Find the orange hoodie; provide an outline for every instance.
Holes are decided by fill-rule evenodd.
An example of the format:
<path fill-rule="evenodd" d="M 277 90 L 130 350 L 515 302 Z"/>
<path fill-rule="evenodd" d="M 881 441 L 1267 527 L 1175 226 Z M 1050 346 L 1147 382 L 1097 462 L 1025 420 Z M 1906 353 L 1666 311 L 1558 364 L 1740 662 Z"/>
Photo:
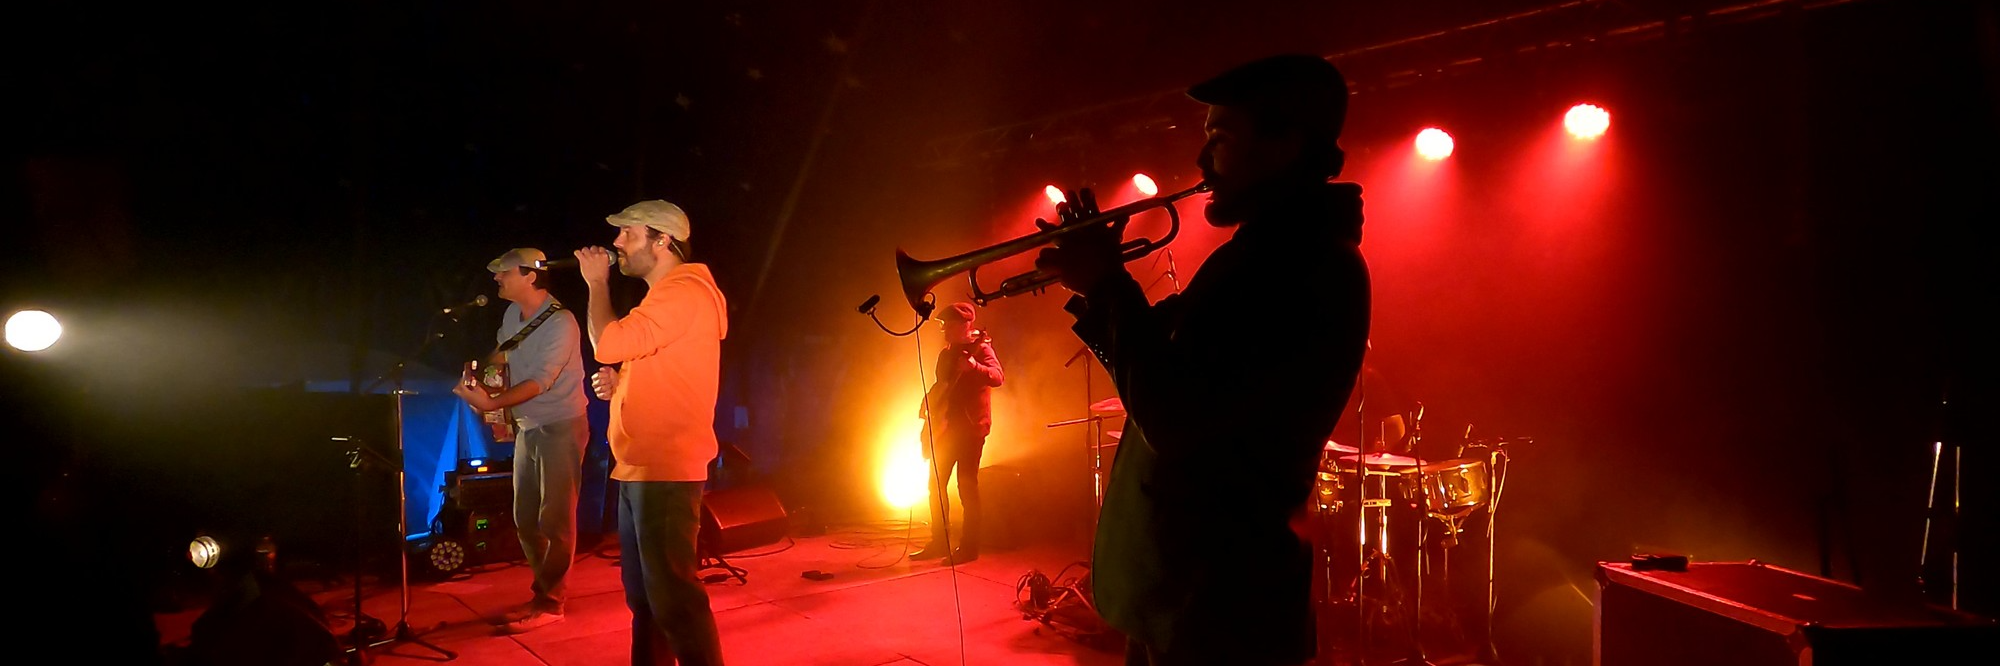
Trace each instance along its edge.
<path fill-rule="evenodd" d="M 643 301 L 623 318 L 608 324 L 597 340 L 594 356 L 603 364 L 623 363 L 618 384 L 610 401 L 609 442 L 616 464 L 609 476 L 620 481 L 703 481 L 718 447 L 713 424 L 718 389 L 720 344 L 727 331 L 726 301 L 705 264 L 682 264 L 652 286 Z"/>

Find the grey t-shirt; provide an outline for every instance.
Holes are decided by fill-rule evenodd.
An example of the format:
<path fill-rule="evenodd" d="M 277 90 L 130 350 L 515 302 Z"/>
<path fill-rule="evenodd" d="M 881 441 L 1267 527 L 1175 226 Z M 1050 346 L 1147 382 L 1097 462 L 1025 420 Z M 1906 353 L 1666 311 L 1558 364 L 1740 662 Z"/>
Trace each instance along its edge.
<path fill-rule="evenodd" d="M 532 380 L 542 387 L 542 392 L 535 397 L 513 408 L 513 416 L 521 428 L 530 429 L 586 415 L 587 399 L 583 389 L 579 326 L 567 308 L 553 314 L 507 354 L 508 372 L 512 386 Z M 535 312 L 524 318 L 519 303 L 509 303 L 497 333 L 496 342 L 504 343 L 556 302 L 552 296 Z"/>

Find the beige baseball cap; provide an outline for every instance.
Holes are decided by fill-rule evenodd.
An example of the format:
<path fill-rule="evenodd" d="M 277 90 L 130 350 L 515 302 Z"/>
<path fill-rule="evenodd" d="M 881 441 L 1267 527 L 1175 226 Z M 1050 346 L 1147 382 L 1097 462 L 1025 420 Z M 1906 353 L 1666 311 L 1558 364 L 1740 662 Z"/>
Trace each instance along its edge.
<path fill-rule="evenodd" d="M 615 226 L 623 226 L 643 225 L 656 229 L 676 240 L 687 241 L 691 233 L 689 220 L 686 214 L 678 205 L 662 200 L 649 200 L 632 204 L 619 213 L 606 217 L 607 222 Z"/>
<path fill-rule="evenodd" d="M 521 267 L 536 268 L 546 261 L 546 255 L 541 251 L 534 248 L 517 248 L 508 251 L 492 261 L 487 266 L 489 271 L 496 274 Z"/>

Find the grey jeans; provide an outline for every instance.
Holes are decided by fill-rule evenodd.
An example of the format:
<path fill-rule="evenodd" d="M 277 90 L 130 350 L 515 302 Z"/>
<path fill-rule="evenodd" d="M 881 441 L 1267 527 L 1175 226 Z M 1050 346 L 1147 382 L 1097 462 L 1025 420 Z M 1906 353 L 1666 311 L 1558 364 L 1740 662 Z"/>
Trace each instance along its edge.
<path fill-rule="evenodd" d="M 575 520 L 581 476 L 581 462 L 589 434 L 588 418 L 578 417 L 533 428 L 517 430 L 513 463 L 514 499 L 514 522 L 526 562 L 533 572 L 533 603 L 560 613 L 566 596 L 565 579 L 574 559 L 577 541 Z"/>

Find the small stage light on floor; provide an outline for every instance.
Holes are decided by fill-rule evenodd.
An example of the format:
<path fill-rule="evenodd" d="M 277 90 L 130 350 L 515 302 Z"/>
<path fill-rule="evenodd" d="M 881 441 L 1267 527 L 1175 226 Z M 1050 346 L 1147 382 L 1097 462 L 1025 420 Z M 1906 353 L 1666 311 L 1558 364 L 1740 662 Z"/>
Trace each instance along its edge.
<path fill-rule="evenodd" d="M 189 562 L 213 576 L 213 591 L 208 607 L 193 623 L 187 645 L 171 656 L 179 663 L 229 665 L 321 666 L 330 662 L 340 649 L 319 606 L 277 574 L 277 544 L 268 536 L 251 539 L 241 535 L 200 534 L 188 543 Z"/>
<path fill-rule="evenodd" d="M 412 559 L 418 563 L 418 572 L 429 578 L 446 578 L 464 569 L 468 561 L 466 547 L 462 542 L 449 536 L 436 536 L 419 541 L 412 549 Z"/>
<path fill-rule="evenodd" d="M 30 309 L 16 312 L 7 319 L 5 326 L 5 339 L 9 346 L 21 351 L 34 352 L 46 350 L 55 344 L 61 337 L 63 330 L 59 321 L 48 312 Z"/>
<path fill-rule="evenodd" d="M 262 574 L 275 574 L 277 551 L 275 542 L 270 536 L 264 536 L 252 541 L 239 537 L 218 537 L 202 533 L 189 543 L 188 550 L 190 562 L 200 569 L 214 569 L 223 564 L 241 565 L 235 568 L 252 567 Z"/>

